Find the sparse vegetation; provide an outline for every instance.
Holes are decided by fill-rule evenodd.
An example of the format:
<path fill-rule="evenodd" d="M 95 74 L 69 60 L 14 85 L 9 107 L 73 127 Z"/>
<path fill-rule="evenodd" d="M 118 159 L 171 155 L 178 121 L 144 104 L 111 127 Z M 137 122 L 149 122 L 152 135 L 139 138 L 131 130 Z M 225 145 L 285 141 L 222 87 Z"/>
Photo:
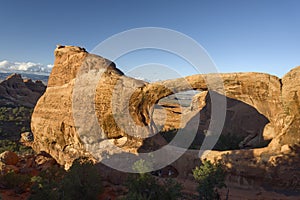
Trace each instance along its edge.
<path fill-rule="evenodd" d="M 28 119 L 30 119 L 31 113 L 32 115 L 33 110 L 34 109 L 22 106 L 18 107 L 3 106 L 1 107 L 0 108 L 0 121 L 20 121 Z"/>
<path fill-rule="evenodd" d="M 193 171 L 193 175 L 195 179 L 199 184 L 198 189 L 199 195 L 199 199 L 202 200 L 211 200 L 220 199 L 220 197 L 218 193 L 217 188 L 222 189 L 220 188 L 226 187 L 225 182 L 224 184 L 225 178 L 225 172 L 221 163 L 216 163 L 214 164 L 209 161 L 204 160 L 203 163 L 200 167 L 196 167 Z"/>
<path fill-rule="evenodd" d="M 142 159 L 141 159 L 137 161 L 133 164 L 132 169 L 137 172 L 142 176 L 144 175 L 146 171 L 150 171 L 152 168 L 153 167 L 152 164 Z"/>
<path fill-rule="evenodd" d="M 71 199 L 69 200 L 76 199 L 88 199 L 90 200 L 97 199 L 98 195 L 102 192 L 102 184 L 100 175 L 96 168 L 91 161 L 85 160 L 76 160 L 62 181 L 62 185 L 61 189 L 63 193 L 63 199 Z"/>
<path fill-rule="evenodd" d="M 182 186 L 178 183 L 171 179 L 166 179 L 158 181 L 159 180 L 148 173 L 141 173 L 130 176 L 127 182 L 128 191 L 129 191 L 124 200 L 158 200 L 156 199 L 173 200 L 179 199 L 182 195 L 181 192 Z M 138 172 L 142 172 L 147 171 L 151 166 L 151 162 L 150 164 L 143 160 L 140 160 L 133 164 L 133 169 Z"/>
<path fill-rule="evenodd" d="M 163 199 L 166 200 L 174 200 L 178 199 L 182 196 L 181 192 L 182 186 L 178 183 L 171 179 L 166 179 L 162 181 L 159 183 L 157 179 L 149 174 L 143 174 L 139 175 L 134 175 L 129 178 L 127 183 L 128 191 L 129 191 L 124 200 L 146 200 L 144 199 L 151 200 Z"/>
<path fill-rule="evenodd" d="M 32 184 L 31 191 L 31 195 L 29 199 L 30 200 L 34 200 L 51 199 L 56 200 L 60 199 L 61 195 L 60 187 L 60 183 L 66 173 L 62 168 L 54 166 L 54 167 L 50 168 L 47 170 L 40 173 L 39 176 L 33 176 L 31 179 Z"/>
<path fill-rule="evenodd" d="M 0 140 L 0 153 L 1 153 L 5 151 L 12 151 L 20 155 L 29 154 L 33 154 L 34 152 L 31 148 L 23 145 L 16 141 L 6 140 Z"/>
<path fill-rule="evenodd" d="M 30 121 L 33 110 L 34 109 L 22 106 L 18 107 L 7 106 L 4 106 L 0 107 L 0 139 L 4 139 L 17 140 L 20 138 L 20 133 L 23 132 L 30 131 Z"/>
<path fill-rule="evenodd" d="M 100 175 L 95 166 L 91 162 L 86 160 L 78 159 L 73 164 L 69 171 L 65 172 L 58 169 L 49 171 L 39 176 L 34 177 L 30 180 L 33 182 L 32 190 L 32 194 L 29 199 L 31 200 L 56 199 L 70 200 L 77 199 L 97 199 L 98 195 L 102 192 L 102 187 Z"/>

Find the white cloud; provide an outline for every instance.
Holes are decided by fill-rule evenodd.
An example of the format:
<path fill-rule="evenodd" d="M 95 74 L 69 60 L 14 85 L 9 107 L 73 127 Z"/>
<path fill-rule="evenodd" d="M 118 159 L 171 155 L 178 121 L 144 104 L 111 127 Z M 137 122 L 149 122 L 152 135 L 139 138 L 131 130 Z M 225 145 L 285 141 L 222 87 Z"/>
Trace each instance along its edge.
<path fill-rule="evenodd" d="M 53 67 L 53 65 L 44 65 L 40 63 L 26 62 L 12 62 L 5 60 L 1 61 L 0 62 L 0 72 L 21 72 L 36 73 L 49 74 L 51 71 Z"/>

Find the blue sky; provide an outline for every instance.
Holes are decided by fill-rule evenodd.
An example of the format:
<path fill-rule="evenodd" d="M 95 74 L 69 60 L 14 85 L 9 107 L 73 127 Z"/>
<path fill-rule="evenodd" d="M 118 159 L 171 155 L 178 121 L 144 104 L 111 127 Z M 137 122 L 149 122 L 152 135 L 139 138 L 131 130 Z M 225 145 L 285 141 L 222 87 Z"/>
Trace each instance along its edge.
<path fill-rule="evenodd" d="M 52 64 L 54 59 L 53 52 L 56 44 L 76 45 L 84 47 L 89 51 L 102 41 L 115 34 L 129 29 L 143 27 L 160 27 L 172 29 L 183 33 L 194 39 L 204 47 L 214 61 L 220 72 L 249 71 L 267 72 L 275 75 L 282 76 L 292 68 L 300 65 L 300 0 L 229 0 L 225 1 L 219 0 L 180 1 L 176 0 L 171 1 L 155 0 L 150 1 L 132 0 L 73 1 L 7 0 L 1 0 L 0 5 L 0 61 L 5 60 L 13 62 L 28 62 L 41 63 L 46 65 Z M 137 65 L 134 55 L 117 63 L 121 68 L 125 65 Z M 146 62 L 158 62 L 168 58 L 150 53 Z M 184 62 L 174 62 L 174 60 L 166 63 L 178 69 L 183 67 Z M 186 68 L 186 74 L 194 73 Z M 137 58 L 142 56 L 137 54 Z"/>

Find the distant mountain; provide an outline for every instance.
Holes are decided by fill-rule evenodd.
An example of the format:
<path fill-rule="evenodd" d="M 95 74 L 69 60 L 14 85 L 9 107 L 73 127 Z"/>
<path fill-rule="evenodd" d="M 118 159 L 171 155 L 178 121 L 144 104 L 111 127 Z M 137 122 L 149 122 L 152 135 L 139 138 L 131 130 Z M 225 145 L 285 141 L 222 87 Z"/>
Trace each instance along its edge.
<path fill-rule="evenodd" d="M 49 75 L 47 75 L 33 74 L 22 72 L 24 73 L 18 73 L 25 79 L 30 79 L 34 81 L 38 81 L 38 80 L 42 81 L 46 86 L 48 81 Z M 13 73 L 1 73 L 0 71 L 0 82 L 4 80 Z"/>
<path fill-rule="evenodd" d="M 40 97 L 45 91 L 46 87 L 40 80 L 34 81 L 30 79 L 23 79 L 21 75 L 19 74 L 13 74 L 9 76 L 4 80 L 5 81 L 0 82 L 0 106 L 10 106 L 14 107 L 19 106 L 23 106 L 33 108 Z"/>

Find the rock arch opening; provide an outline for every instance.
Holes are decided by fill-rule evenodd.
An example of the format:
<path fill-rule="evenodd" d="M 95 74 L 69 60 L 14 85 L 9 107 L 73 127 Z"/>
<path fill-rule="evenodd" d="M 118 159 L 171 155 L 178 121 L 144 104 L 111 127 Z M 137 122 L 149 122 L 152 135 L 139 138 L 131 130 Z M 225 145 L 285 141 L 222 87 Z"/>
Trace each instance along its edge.
<path fill-rule="evenodd" d="M 196 136 L 190 147 L 192 149 L 200 149 L 204 139 L 207 135 L 207 131 L 210 123 L 212 106 L 211 104 L 210 93 L 215 93 L 217 97 L 224 98 L 221 94 L 213 91 L 191 91 L 182 92 L 176 95 L 171 95 L 159 100 L 155 107 L 153 118 L 160 131 L 160 133 L 169 143 L 177 133 L 179 129 L 187 127 L 192 131 L 197 130 Z M 254 107 L 242 101 L 230 97 L 226 97 L 226 116 L 223 129 L 219 138 L 213 149 L 221 151 L 240 149 L 249 149 L 265 147 L 270 143 L 271 139 L 264 139 L 263 133 L 266 125 L 270 122 L 268 118 L 262 114 Z M 188 119 L 183 123 L 184 127 L 180 123 L 183 119 L 181 118 L 184 112 Z"/>

